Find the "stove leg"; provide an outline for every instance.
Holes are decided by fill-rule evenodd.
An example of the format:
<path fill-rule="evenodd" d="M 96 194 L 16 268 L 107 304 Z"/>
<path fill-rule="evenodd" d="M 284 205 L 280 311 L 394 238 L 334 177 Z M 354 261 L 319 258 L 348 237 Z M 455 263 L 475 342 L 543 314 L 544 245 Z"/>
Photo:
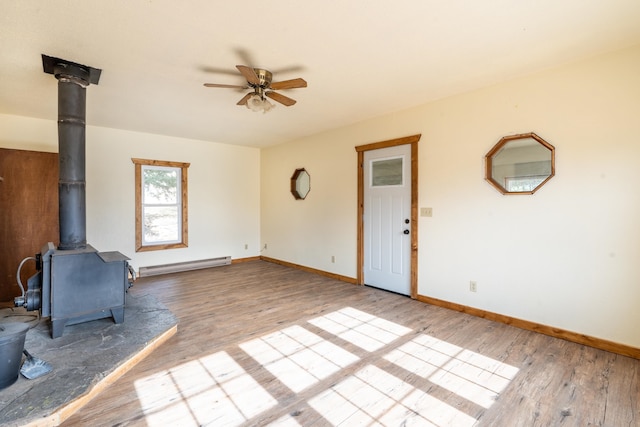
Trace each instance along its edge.
<path fill-rule="evenodd" d="M 113 319 L 116 324 L 123 323 L 124 319 L 124 307 L 117 307 L 111 309 L 111 312 Z"/>
<path fill-rule="evenodd" d="M 69 319 L 57 319 L 53 320 L 52 318 L 51 322 L 52 326 L 51 330 L 52 336 L 54 339 L 59 337 L 63 335 L 64 328 L 68 320 Z"/>

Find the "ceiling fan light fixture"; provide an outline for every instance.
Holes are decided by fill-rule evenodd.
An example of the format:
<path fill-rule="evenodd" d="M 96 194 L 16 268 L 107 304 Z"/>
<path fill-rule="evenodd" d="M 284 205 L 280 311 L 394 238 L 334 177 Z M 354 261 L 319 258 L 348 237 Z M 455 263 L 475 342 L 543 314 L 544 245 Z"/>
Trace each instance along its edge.
<path fill-rule="evenodd" d="M 257 94 L 253 94 L 247 101 L 246 104 L 247 108 L 255 112 L 261 112 L 265 113 L 275 107 L 266 99 Z"/>
<path fill-rule="evenodd" d="M 244 105 L 249 109 L 255 112 L 261 111 L 265 114 L 276 106 L 267 100 L 268 98 L 287 107 L 297 104 L 295 100 L 275 91 L 281 90 L 307 87 L 307 83 L 303 78 L 298 78 L 275 82 L 272 82 L 272 73 L 268 70 L 240 65 L 235 66 L 246 79 L 246 86 L 227 84 L 205 83 L 204 87 L 221 88 L 229 88 L 250 89 L 253 91 L 245 94 L 235 105 Z"/>

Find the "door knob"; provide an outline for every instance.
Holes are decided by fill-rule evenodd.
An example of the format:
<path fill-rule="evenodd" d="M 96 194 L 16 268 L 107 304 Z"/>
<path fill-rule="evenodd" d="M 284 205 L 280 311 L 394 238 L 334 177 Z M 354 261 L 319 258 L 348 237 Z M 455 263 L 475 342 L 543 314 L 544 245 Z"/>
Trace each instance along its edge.
<path fill-rule="evenodd" d="M 402 232 L 406 235 L 410 234 L 410 231 L 407 229 L 406 229 Z"/>

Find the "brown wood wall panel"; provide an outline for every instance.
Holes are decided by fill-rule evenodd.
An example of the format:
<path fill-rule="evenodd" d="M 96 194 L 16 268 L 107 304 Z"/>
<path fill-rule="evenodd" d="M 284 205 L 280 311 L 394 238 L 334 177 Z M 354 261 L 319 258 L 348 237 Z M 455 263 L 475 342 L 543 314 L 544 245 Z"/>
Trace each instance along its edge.
<path fill-rule="evenodd" d="M 24 258 L 35 255 L 45 243 L 51 241 L 57 245 L 59 238 L 58 209 L 58 153 L 53 153 L 7 149 L 0 149 L 0 222 L 0 302 L 11 301 L 21 293 L 16 279 L 17 268 Z M 23 283 L 26 287 L 26 279 L 35 272 L 35 263 L 30 261 L 25 263 L 21 275 Z"/>

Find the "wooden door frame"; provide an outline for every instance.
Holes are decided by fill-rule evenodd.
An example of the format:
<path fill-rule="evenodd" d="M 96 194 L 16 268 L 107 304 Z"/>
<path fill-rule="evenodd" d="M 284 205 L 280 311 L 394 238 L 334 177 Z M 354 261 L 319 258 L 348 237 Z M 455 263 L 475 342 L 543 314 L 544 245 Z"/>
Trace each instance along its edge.
<path fill-rule="evenodd" d="M 411 148 L 411 215 L 410 234 L 411 238 L 410 261 L 411 270 L 410 279 L 410 298 L 417 299 L 418 239 L 418 144 L 422 134 L 420 134 L 383 141 L 359 146 L 355 147 L 358 156 L 357 161 L 358 176 L 357 215 L 357 272 L 356 283 L 359 285 L 364 285 L 364 277 L 363 273 L 364 265 L 364 225 L 363 221 L 364 209 L 364 152 L 372 150 L 410 144 Z"/>

